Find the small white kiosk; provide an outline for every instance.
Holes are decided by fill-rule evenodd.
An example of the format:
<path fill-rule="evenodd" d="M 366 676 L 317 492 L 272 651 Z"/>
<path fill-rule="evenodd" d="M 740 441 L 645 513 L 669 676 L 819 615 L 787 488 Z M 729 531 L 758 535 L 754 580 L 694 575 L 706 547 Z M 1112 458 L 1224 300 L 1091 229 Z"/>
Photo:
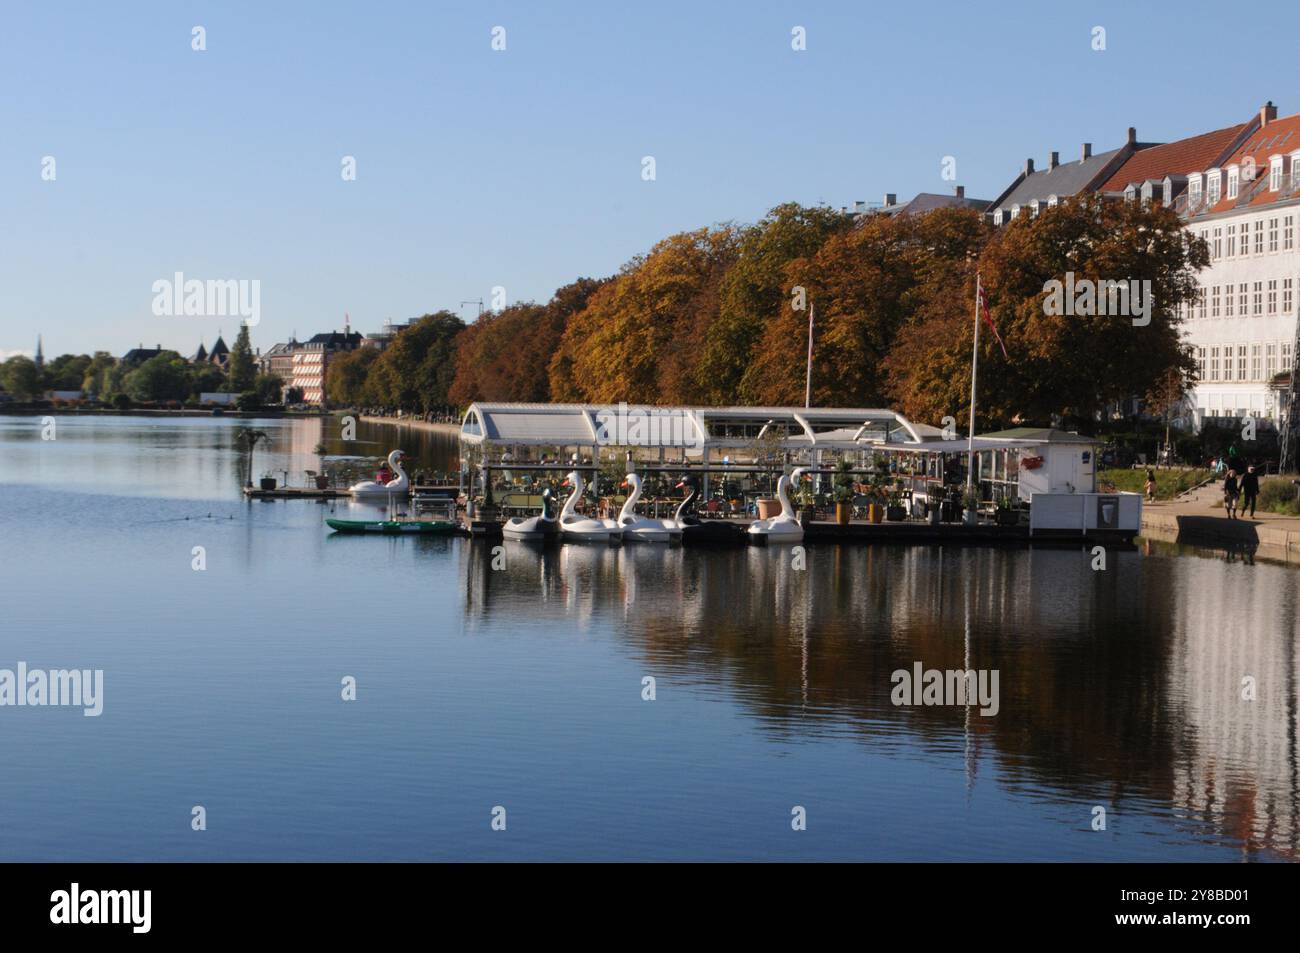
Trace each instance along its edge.
<path fill-rule="evenodd" d="M 1030 503 L 1030 533 L 1060 535 L 1114 532 L 1118 535 L 1131 536 L 1140 529 L 1142 496 L 1133 492 L 1098 493 L 1096 483 L 1096 439 L 1078 434 L 1050 429 L 1018 428 L 984 435 L 979 439 L 986 445 L 992 441 L 1006 441 L 1008 451 L 1002 466 L 1004 480 L 1008 482 L 1014 465 L 1018 499 Z M 995 461 L 988 470 L 995 475 L 999 468 Z M 985 464 L 981 459 L 980 476 L 984 478 Z"/>

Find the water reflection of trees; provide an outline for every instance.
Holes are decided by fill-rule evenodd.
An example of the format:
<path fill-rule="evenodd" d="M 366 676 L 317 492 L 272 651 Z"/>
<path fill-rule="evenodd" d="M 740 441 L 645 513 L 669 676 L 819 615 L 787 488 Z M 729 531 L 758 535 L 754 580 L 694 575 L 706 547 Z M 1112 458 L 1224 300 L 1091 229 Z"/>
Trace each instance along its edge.
<path fill-rule="evenodd" d="M 994 757 L 1007 786 L 1053 787 L 1070 798 L 1121 806 L 1127 798 L 1149 798 L 1211 819 L 1227 836 L 1288 853 L 1297 848 L 1296 599 L 1288 569 L 1235 566 L 1233 582 L 1225 583 L 1223 563 L 1110 552 L 1107 571 L 1091 570 L 1092 554 L 1082 549 L 1002 549 L 939 547 L 808 547 L 807 571 L 795 571 L 788 547 L 709 551 L 651 546 L 534 546 L 506 544 L 507 569 L 491 571 L 488 546 L 464 547 L 467 619 L 483 623 L 601 626 L 622 632 L 626 645 L 653 673 L 726 694 L 758 717 L 766 730 L 794 734 L 852 731 L 874 744 L 939 752 L 965 748 Z M 995 718 L 948 707 L 895 708 L 890 701 L 891 673 L 919 661 L 929 668 L 999 669 L 1001 711 Z M 1257 702 L 1239 702 L 1240 678 L 1247 673 L 1258 679 Z"/>

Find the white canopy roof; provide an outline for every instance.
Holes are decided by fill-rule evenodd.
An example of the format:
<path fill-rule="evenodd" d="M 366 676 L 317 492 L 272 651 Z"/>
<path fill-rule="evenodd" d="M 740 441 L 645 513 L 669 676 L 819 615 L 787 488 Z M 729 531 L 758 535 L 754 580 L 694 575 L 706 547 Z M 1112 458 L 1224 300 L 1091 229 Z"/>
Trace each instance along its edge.
<path fill-rule="evenodd" d="M 916 444 L 936 435 L 934 428 L 914 426 L 906 417 L 891 410 L 874 408 L 706 407 L 611 404 L 545 404 L 476 402 L 469 407 L 462 422 L 461 439 L 470 444 L 534 446 L 589 446 L 601 444 L 638 444 L 649 434 L 655 435 L 650 445 L 684 449 L 749 447 L 773 426 L 785 435 L 783 443 L 791 449 L 829 448 L 846 449 L 892 443 Z"/>

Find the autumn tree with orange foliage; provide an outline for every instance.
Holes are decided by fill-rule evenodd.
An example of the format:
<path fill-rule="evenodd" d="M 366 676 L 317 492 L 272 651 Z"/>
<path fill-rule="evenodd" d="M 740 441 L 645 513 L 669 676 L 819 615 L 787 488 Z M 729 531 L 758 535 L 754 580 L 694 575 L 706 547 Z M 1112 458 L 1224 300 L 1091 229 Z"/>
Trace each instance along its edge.
<path fill-rule="evenodd" d="M 1194 374 L 1195 362 L 1180 339 L 1181 306 L 1196 296 L 1195 271 L 1209 263 L 1205 244 L 1189 235 L 1172 209 L 1091 198 L 1066 201 L 1033 217 L 1022 217 L 994 233 L 980 256 L 979 268 L 992 315 L 1009 355 L 1005 358 L 989 333 L 982 333 L 977 411 L 984 425 L 1017 421 L 1047 423 L 1060 416 L 1087 430 L 1108 404 L 1145 393 L 1171 370 L 1186 376 Z M 968 412 L 975 281 L 974 264 L 949 276 L 918 301 L 886 361 L 889 389 L 900 410 L 916 420 L 936 421 L 949 414 L 962 421 Z M 1046 283 L 1064 280 L 1068 271 L 1078 280 L 1151 281 L 1151 323 L 1137 326 L 1130 316 L 1046 314 Z"/>
<path fill-rule="evenodd" d="M 557 290 L 548 304 L 518 303 L 495 313 L 484 314 L 462 332 L 458 341 L 455 377 L 449 392 L 449 400 L 462 406 L 474 401 L 545 402 L 551 399 L 550 362 L 559 345 L 569 318 L 584 308 L 591 295 L 603 282 L 587 278 L 581 278 Z"/>
<path fill-rule="evenodd" d="M 551 365 L 551 398 L 558 401 L 654 403 L 699 403 L 705 398 L 697 370 L 704 335 L 718 312 L 721 282 L 737 256 L 738 232 L 727 225 L 673 235 L 656 244 L 647 256 L 633 259 L 616 276 L 592 295 L 584 309 L 570 319 Z"/>
<path fill-rule="evenodd" d="M 978 253 L 990 230 L 977 212 L 942 208 L 923 216 L 870 216 L 849 231 L 832 236 L 812 257 L 793 260 L 785 267 L 785 286 L 804 288 L 808 303 L 815 304 L 813 404 L 827 406 L 889 406 L 892 395 L 885 379 L 884 363 L 900 330 L 925 298 L 950 286 L 953 273 L 963 267 L 969 254 Z M 788 295 L 768 322 L 766 332 L 742 381 L 741 396 L 749 403 L 778 405 L 803 404 L 805 377 L 808 313 L 794 310 L 794 300 Z"/>

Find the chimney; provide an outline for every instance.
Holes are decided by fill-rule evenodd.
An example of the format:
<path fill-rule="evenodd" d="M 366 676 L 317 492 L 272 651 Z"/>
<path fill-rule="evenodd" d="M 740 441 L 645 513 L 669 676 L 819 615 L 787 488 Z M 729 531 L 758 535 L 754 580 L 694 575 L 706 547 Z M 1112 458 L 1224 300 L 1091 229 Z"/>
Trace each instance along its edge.
<path fill-rule="evenodd" d="M 884 197 L 884 206 L 889 207 L 897 204 L 897 193 L 886 193 Z"/>
<path fill-rule="evenodd" d="M 1137 136 L 1135 127 L 1128 127 L 1127 134 L 1127 144 L 1135 144 L 1137 140 Z"/>
<path fill-rule="evenodd" d="M 960 199 L 965 197 L 965 191 L 963 185 L 956 185 L 955 188 L 955 193 L 956 197 Z"/>
<path fill-rule="evenodd" d="M 1032 158 L 1027 158 L 1025 162 L 1024 170 L 1024 174 L 1026 177 L 1034 172 L 1034 163 Z"/>
<path fill-rule="evenodd" d="M 1269 122 L 1276 120 L 1277 116 L 1277 111 L 1275 105 L 1269 100 L 1260 110 L 1260 124 L 1261 128 L 1265 127 Z"/>
<path fill-rule="evenodd" d="M 1086 161 L 1092 156 L 1092 143 L 1082 143 L 1081 159 Z"/>
<path fill-rule="evenodd" d="M 1059 152 L 1055 151 L 1051 151 L 1049 158 L 1049 170 L 1057 168 L 1059 164 Z"/>

